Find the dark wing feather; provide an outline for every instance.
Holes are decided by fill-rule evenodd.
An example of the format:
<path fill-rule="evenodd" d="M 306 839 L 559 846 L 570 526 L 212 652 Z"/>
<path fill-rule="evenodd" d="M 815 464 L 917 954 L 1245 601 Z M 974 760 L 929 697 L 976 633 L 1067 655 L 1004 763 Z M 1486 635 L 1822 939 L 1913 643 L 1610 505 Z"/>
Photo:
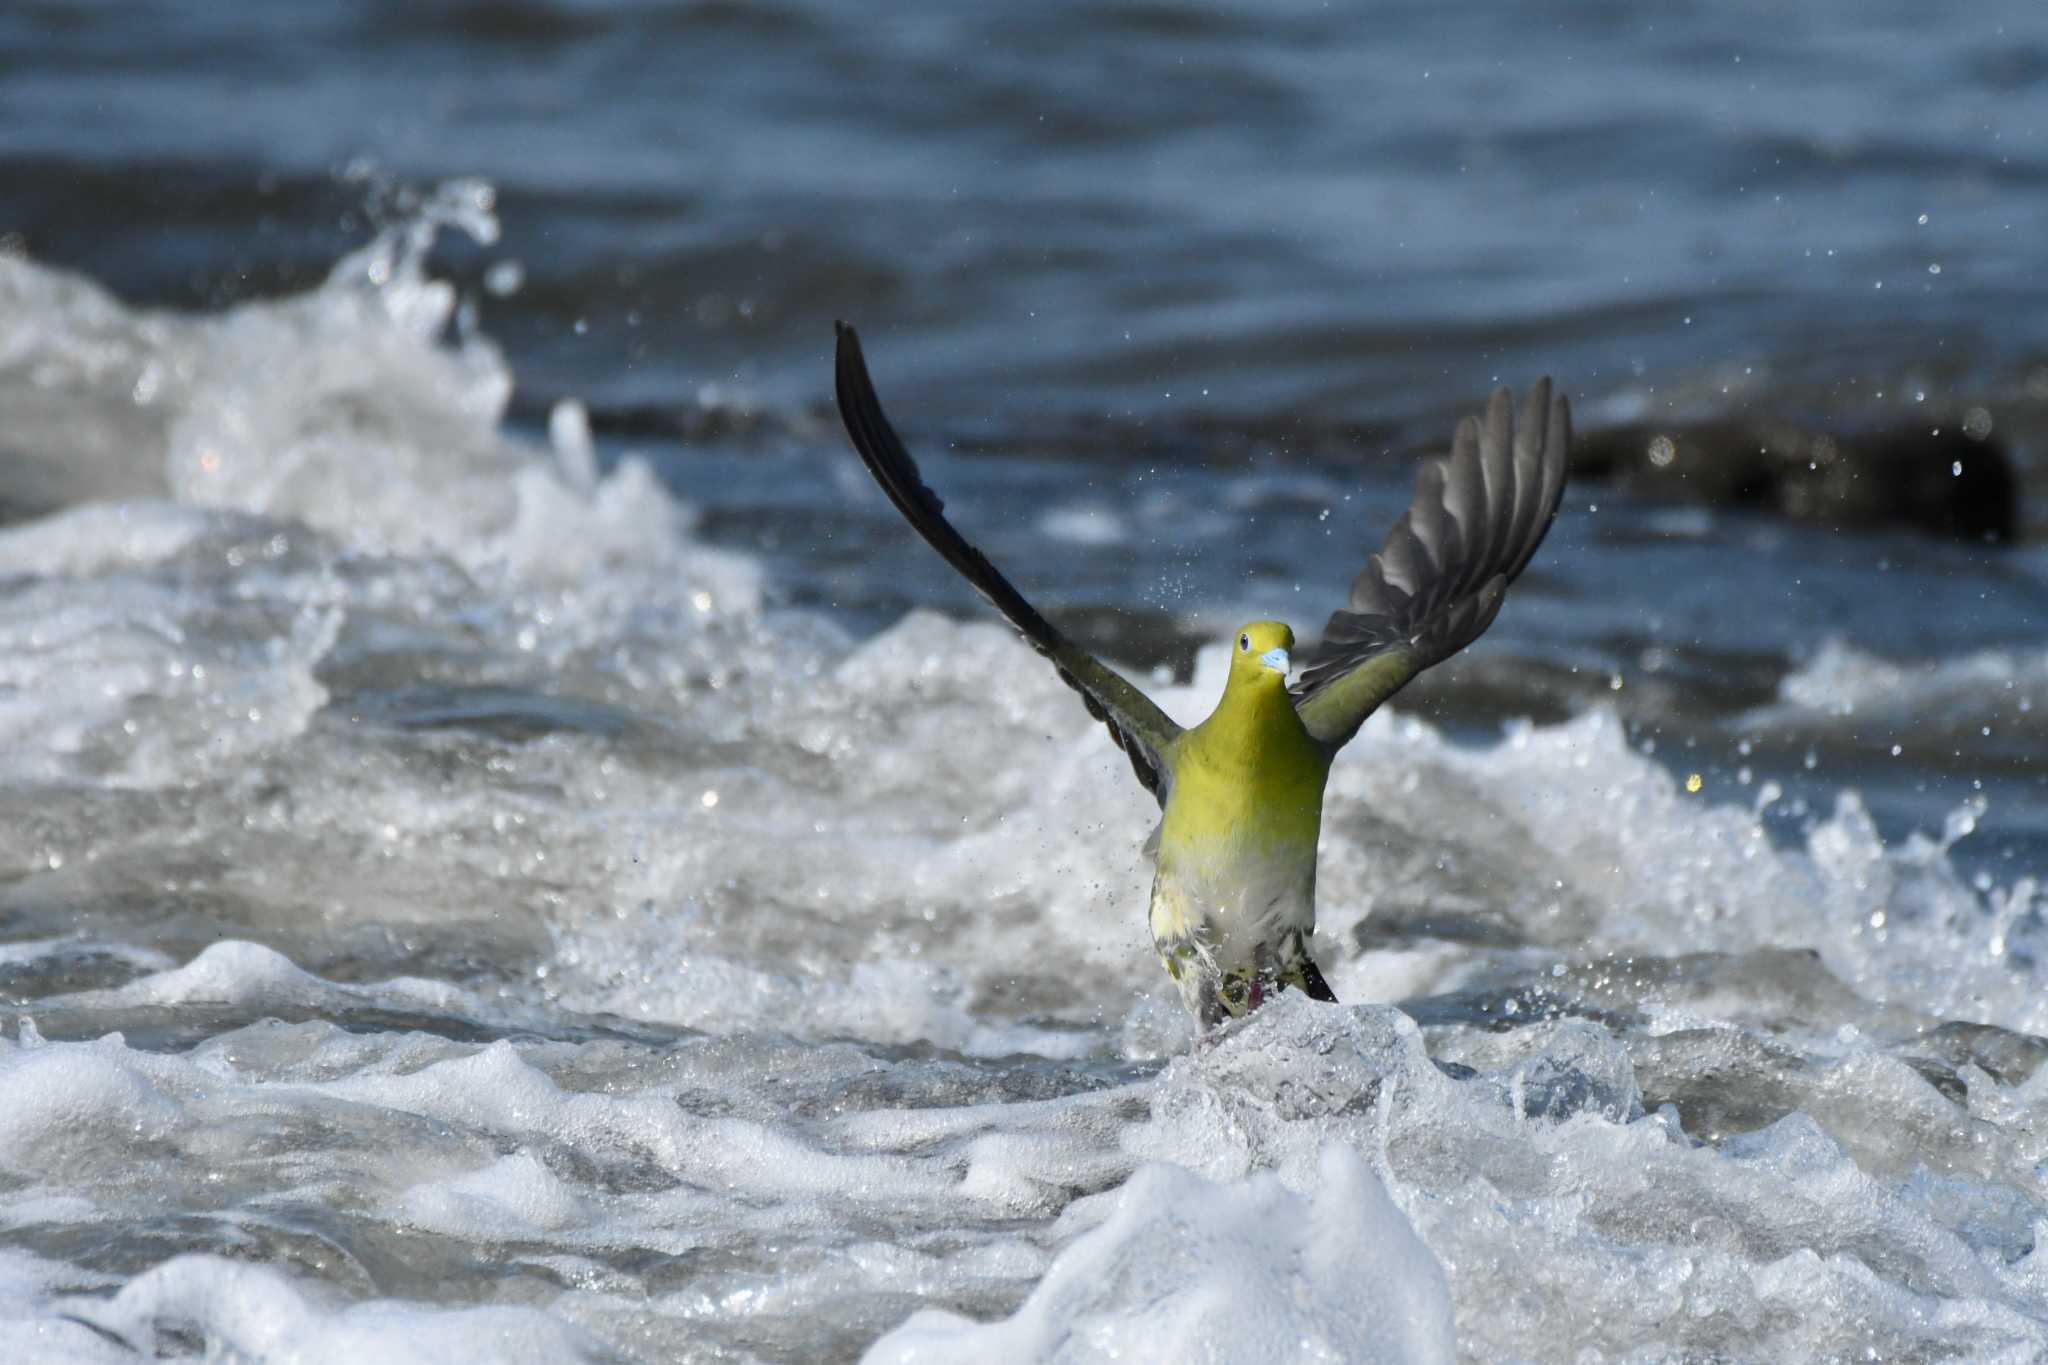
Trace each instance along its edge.
<path fill-rule="evenodd" d="M 980 551 L 967 542 L 943 515 L 943 503 L 923 481 L 915 462 L 884 415 L 872 385 L 854 328 L 839 322 L 835 379 L 838 408 L 855 450 L 893 504 L 928 543 L 990 601 L 1055 668 L 1066 683 L 1080 693 L 1091 715 L 1105 723 L 1142 783 L 1165 805 L 1170 777 L 1168 750 L 1182 730 L 1139 690 L 1070 641 L 1025 600 Z"/>
<path fill-rule="evenodd" d="M 1562 499 L 1570 440 L 1569 403 L 1544 379 L 1534 386 L 1517 429 L 1507 389 L 1495 392 L 1483 423 L 1468 416 L 1458 424 L 1449 456 L 1427 462 L 1418 475 L 1414 499 L 1352 586 L 1348 606 L 1335 612 L 1295 687 L 1297 712 L 1312 735 L 1332 748 L 1349 740 L 1368 715 L 1416 675 L 1468 645 L 1492 623 L 1508 585 L 1522 572 L 1544 538 Z"/>

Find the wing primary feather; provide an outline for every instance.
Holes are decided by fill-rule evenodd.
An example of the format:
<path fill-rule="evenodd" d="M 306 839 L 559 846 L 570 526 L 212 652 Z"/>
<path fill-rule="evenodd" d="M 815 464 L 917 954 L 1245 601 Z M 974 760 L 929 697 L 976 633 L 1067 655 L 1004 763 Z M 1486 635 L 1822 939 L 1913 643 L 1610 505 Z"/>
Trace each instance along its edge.
<path fill-rule="evenodd" d="M 1485 490 L 1479 500 L 1478 514 L 1486 528 L 1464 566 L 1453 595 L 1467 594 L 1484 583 L 1488 567 L 1497 562 L 1513 538 L 1515 482 L 1513 459 L 1512 408 L 1507 389 L 1497 390 L 1490 402 L 1486 421 L 1478 436 L 1476 454 L 1461 465 Z"/>
<path fill-rule="evenodd" d="M 1520 426 L 1516 430 L 1512 448 L 1512 457 L 1516 483 L 1505 553 L 1510 562 L 1519 557 L 1525 548 L 1531 548 L 1529 538 L 1536 529 L 1543 496 L 1543 458 L 1547 443 L 1545 419 L 1550 397 L 1549 384 L 1545 381 L 1533 386 Z"/>
<path fill-rule="evenodd" d="M 838 407 L 853 447 L 889 500 L 926 542 L 977 589 L 1052 664 L 1061 679 L 1080 694 L 1091 717 L 1104 722 L 1142 783 L 1164 804 L 1170 779 L 1170 748 L 1181 729 L 1136 688 L 1074 644 L 1043 617 L 976 547 L 967 542 L 944 515 L 944 503 L 924 481 L 914 460 L 882 410 L 870 378 L 855 330 L 843 322 L 836 324 L 835 390 Z"/>
<path fill-rule="evenodd" d="M 1483 505 L 1490 532 L 1482 557 L 1487 562 L 1497 561 L 1513 541 L 1518 484 L 1515 446 L 1511 443 L 1481 451 L 1479 460 L 1475 462 L 1482 475 L 1485 489 Z"/>
<path fill-rule="evenodd" d="M 1444 506 L 1459 535 L 1459 550 L 1439 562 L 1441 566 L 1461 565 L 1461 571 L 1445 580 L 1444 596 L 1448 599 L 1471 590 L 1479 567 L 1493 555 L 1493 542 L 1499 538 L 1502 529 L 1498 518 L 1494 517 L 1488 497 L 1486 459 L 1464 462 L 1444 461 Z"/>
<path fill-rule="evenodd" d="M 1296 708 L 1309 732 L 1332 749 L 1345 743 L 1369 714 L 1420 672 L 1465 647 L 1486 630 L 1497 614 L 1509 584 L 1524 570 L 1548 532 L 1563 495 L 1570 439 L 1569 404 L 1545 378 L 1533 386 L 1518 424 L 1511 397 L 1504 387 L 1492 394 L 1483 420 L 1466 417 L 1455 426 L 1450 455 L 1425 465 L 1418 475 L 1414 499 L 1351 586 L 1347 607 L 1334 613 L 1295 687 Z"/>
<path fill-rule="evenodd" d="M 1507 571 L 1510 578 L 1517 576 L 1533 557 L 1546 535 L 1558 512 L 1568 472 L 1568 458 L 1571 439 L 1571 421 L 1568 401 L 1561 394 L 1549 403 L 1544 439 L 1540 456 L 1542 487 L 1537 504 L 1537 517 L 1522 545 L 1518 557 Z M 1548 397 L 1549 383 L 1547 379 L 1541 385 Z"/>

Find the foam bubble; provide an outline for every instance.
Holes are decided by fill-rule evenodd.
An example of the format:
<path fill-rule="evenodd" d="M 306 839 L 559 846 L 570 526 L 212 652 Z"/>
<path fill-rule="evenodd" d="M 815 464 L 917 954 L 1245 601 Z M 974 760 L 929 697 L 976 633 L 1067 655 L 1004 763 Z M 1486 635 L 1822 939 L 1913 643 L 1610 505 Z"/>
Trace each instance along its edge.
<path fill-rule="evenodd" d="M 336 1307 L 309 1296 L 276 1270 L 205 1254 L 176 1257 L 134 1278 L 109 1302 L 72 1300 L 68 1311 L 148 1356 L 196 1335 L 211 1358 L 314 1361 L 375 1360 L 393 1365 L 449 1365 L 458 1361 L 488 1362 L 492 1365 L 538 1365 L 600 1359 L 609 1352 L 586 1332 L 532 1308 L 505 1306 L 447 1309 L 419 1307 L 390 1300 Z"/>
<path fill-rule="evenodd" d="M 160 1139 L 183 1120 L 183 1109 L 116 1045 L 80 1047 L 0 1047 L 0 1080 L 10 1098 L 0 1109 L 0 1161 L 17 1170 L 61 1170 L 84 1161 L 97 1149 Z"/>
<path fill-rule="evenodd" d="M 428 1009 L 475 1008 L 474 996 L 446 982 L 413 978 L 391 979 L 368 987 L 332 983 L 307 972 L 270 947 L 245 941 L 225 941 L 209 945 L 185 965 L 144 975 L 119 987 L 44 998 L 44 1007 L 112 1010 L 197 1004 L 342 1009 L 372 1000 L 384 1005 L 400 1003 Z"/>
<path fill-rule="evenodd" d="M 1324 1147 L 1314 1187 L 1298 1195 L 1269 1173 L 1222 1186 L 1171 1164 L 1143 1166 L 1114 1196 L 1108 1217 L 1063 1249 L 1018 1313 L 1003 1322 L 980 1324 L 935 1309 L 921 1312 L 878 1342 L 862 1358 L 871 1365 L 1002 1360 L 1172 1362 L 1338 1361 L 1414 1365 L 1455 1359 L 1451 1299 L 1443 1270 L 1358 1154 L 1336 1144 Z"/>
<path fill-rule="evenodd" d="M 512 1153 L 486 1168 L 446 1180 L 423 1182 L 407 1189 L 397 1202 L 396 1217 L 405 1224 L 468 1238 L 521 1239 L 586 1223 L 590 1215 L 582 1200 L 531 1153 Z"/>

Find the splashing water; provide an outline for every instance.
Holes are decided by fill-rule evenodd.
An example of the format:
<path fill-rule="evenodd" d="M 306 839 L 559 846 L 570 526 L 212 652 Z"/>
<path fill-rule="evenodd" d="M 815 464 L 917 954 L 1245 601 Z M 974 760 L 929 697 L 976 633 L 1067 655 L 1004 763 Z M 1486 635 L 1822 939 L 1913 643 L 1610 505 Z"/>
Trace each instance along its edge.
<path fill-rule="evenodd" d="M 546 448 L 504 427 L 511 375 L 425 257 L 444 228 L 495 241 L 488 186 L 450 185 L 302 295 L 190 318 L 129 310 L 87 282 L 0 256 L 0 397 L 65 419 L 22 428 L 35 459 L 91 473 L 61 508 L 0 532 L 0 891 L 12 1040 L 0 1040 L 0 1319 L 50 1361 L 181 1355 L 347 1359 L 1295 1359 L 2026 1358 L 2048 1349 L 2048 1263 L 2042 1262 L 2043 941 L 2033 877 L 1973 883 L 1952 857 L 1984 811 L 1964 798 L 1943 836 L 1886 841 L 1855 789 L 1787 840 L 1756 793 L 1690 792 L 1603 705 L 1471 745 L 1408 713 L 1376 716 L 1334 772 L 1323 851 L 1321 953 L 1345 1008 L 1286 997 L 1197 1049 L 1142 931 L 1148 803 L 1058 680 L 1001 627 L 918 612 L 858 640 L 833 615 L 784 605 L 762 557 L 711 545 L 643 459 L 603 463 L 566 407 Z M 1842 649 L 1823 653 L 1742 724 L 1810 735 L 1898 691 Z M 1971 708 L 2009 672 L 2037 687 L 2038 660 L 1945 664 L 1917 684 Z M 1215 695 L 1225 658 L 1209 649 L 1162 704 L 1190 719 Z M 778 455 L 777 478 L 836 479 L 840 453 L 815 445 Z"/>

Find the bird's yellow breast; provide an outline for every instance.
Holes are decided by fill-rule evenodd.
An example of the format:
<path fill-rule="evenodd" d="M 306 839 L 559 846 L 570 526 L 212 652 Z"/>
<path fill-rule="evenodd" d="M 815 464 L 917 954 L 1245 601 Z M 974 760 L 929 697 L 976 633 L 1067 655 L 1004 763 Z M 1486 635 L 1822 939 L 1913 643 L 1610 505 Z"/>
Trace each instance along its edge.
<path fill-rule="evenodd" d="M 1181 736 L 1174 755 L 1173 780 L 1161 832 L 1162 865 L 1193 866 L 1268 858 L 1315 847 L 1330 755 L 1305 732 L 1283 687 L 1273 687 L 1243 699 L 1228 694 L 1208 720 Z"/>

